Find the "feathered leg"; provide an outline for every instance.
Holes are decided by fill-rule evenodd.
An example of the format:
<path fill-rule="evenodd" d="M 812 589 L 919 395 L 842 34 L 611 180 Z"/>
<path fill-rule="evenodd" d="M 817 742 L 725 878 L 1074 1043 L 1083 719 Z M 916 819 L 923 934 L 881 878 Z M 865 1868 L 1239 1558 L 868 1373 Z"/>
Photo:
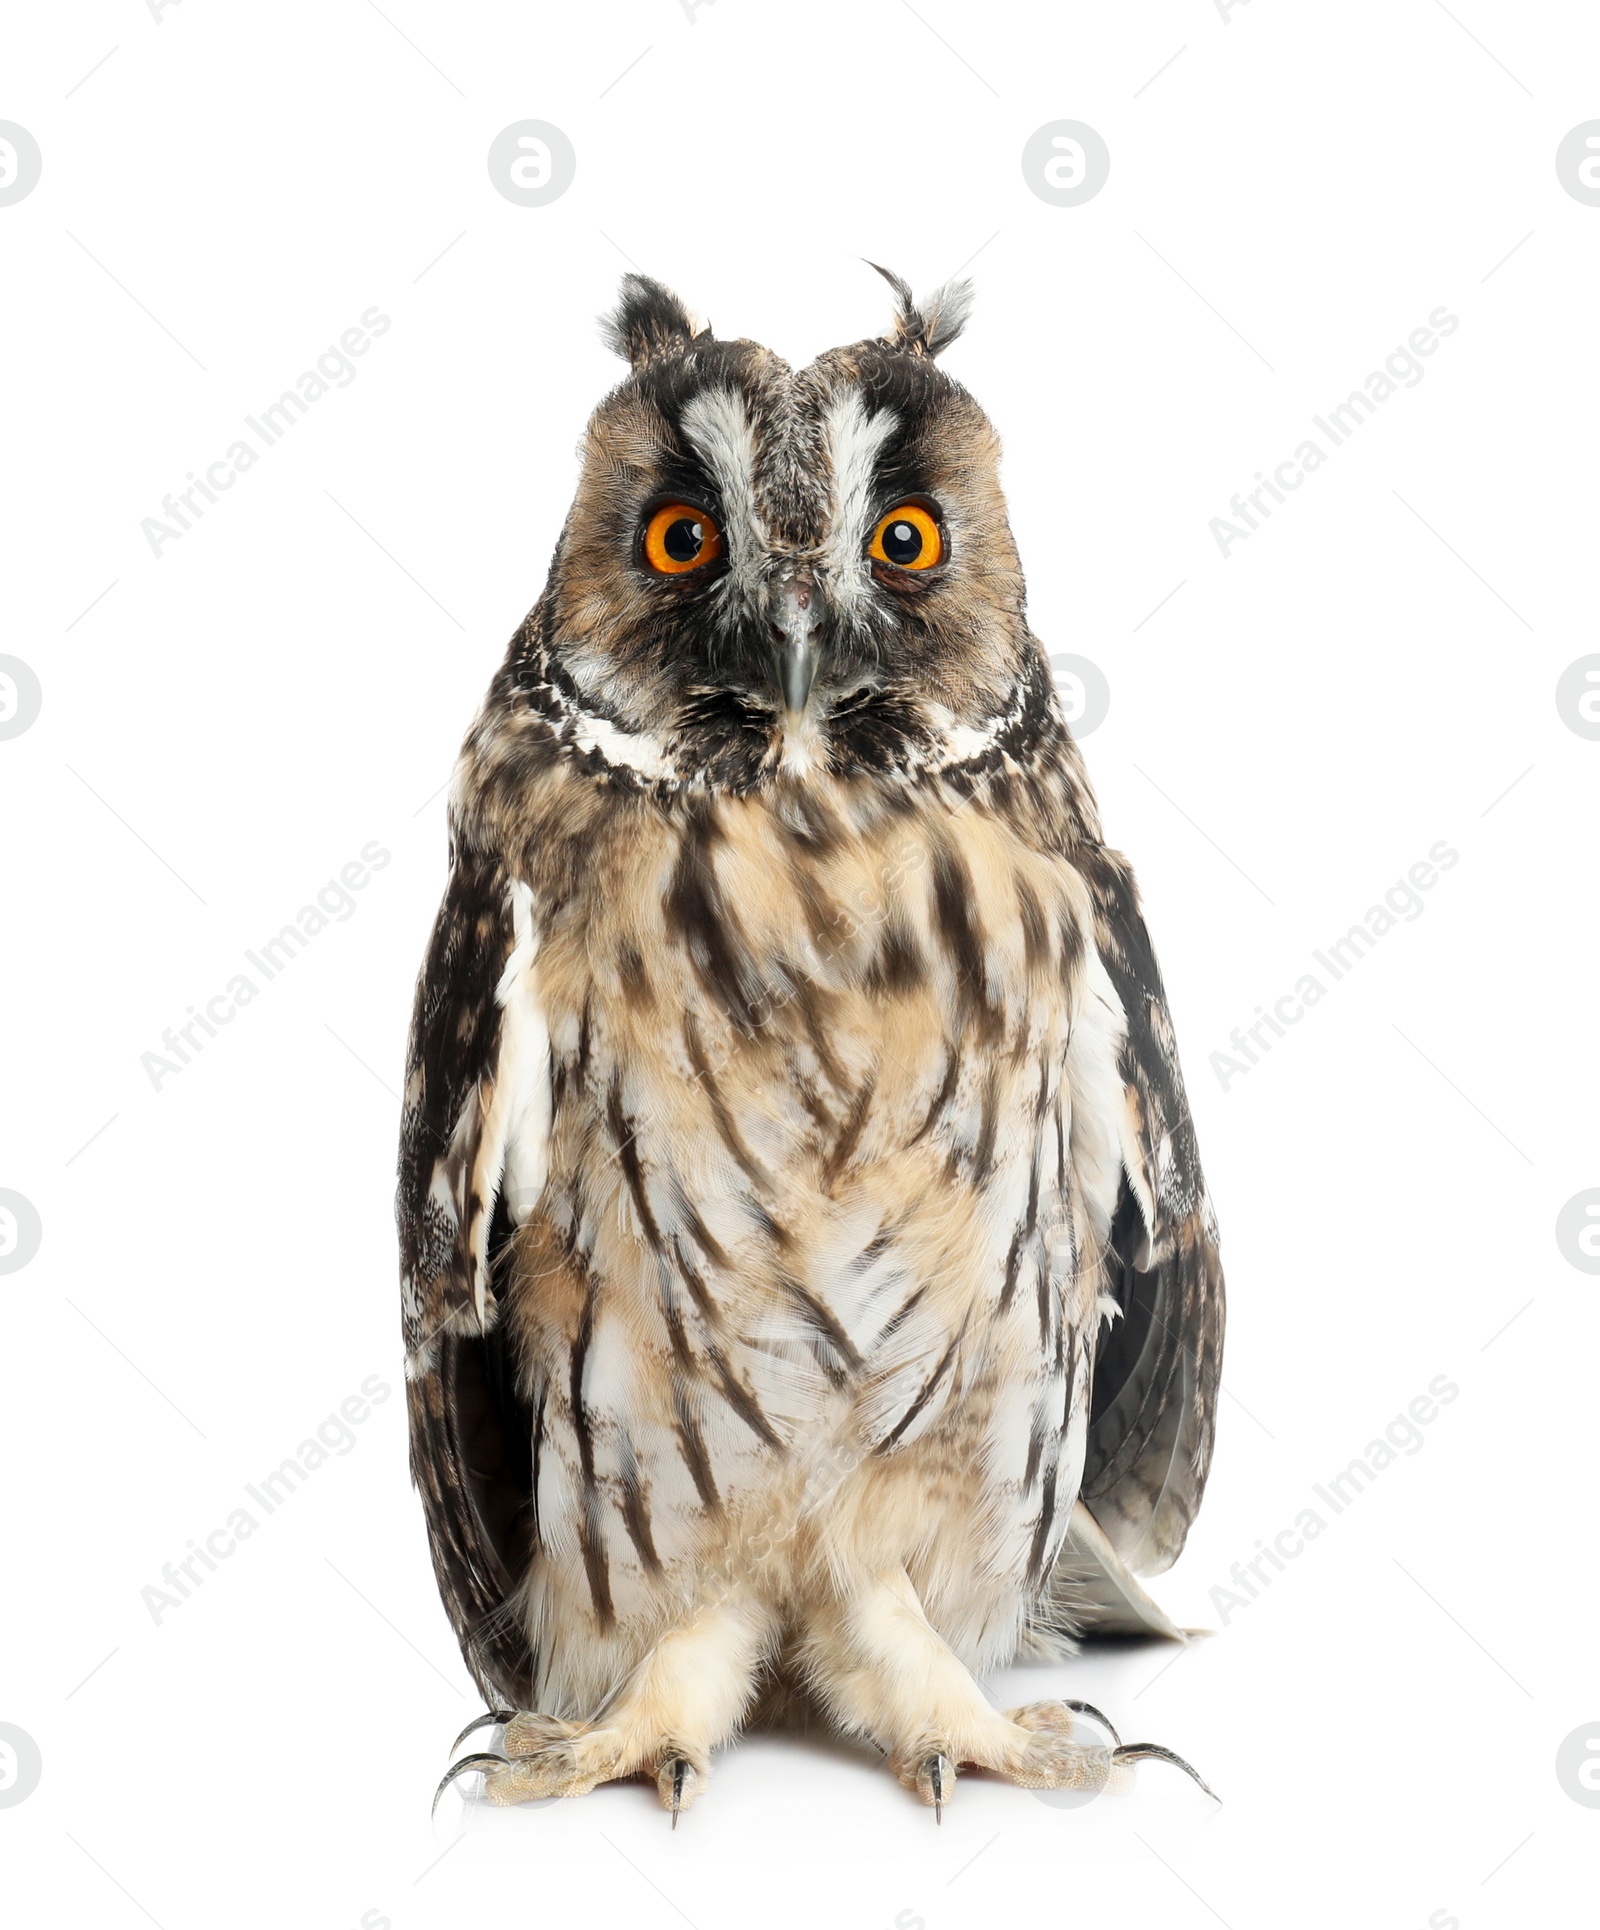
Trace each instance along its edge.
<path fill-rule="evenodd" d="M 440 1788 L 468 1770 L 482 1770 L 489 1801 L 501 1805 L 588 1793 L 600 1783 L 644 1774 L 655 1780 L 664 1805 L 676 1815 L 689 1807 L 707 1781 L 711 1752 L 731 1736 L 754 1695 L 758 1674 L 777 1637 L 777 1619 L 767 1607 L 748 1600 L 728 1600 L 701 1608 L 693 1620 L 665 1634 L 589 1722 L 571 1722 L 532 1713 L 513 1713 L 504 1725 L 505 1758 L 479 1753 L 454 1764 Z"/>
<path fill-rule="evenodd" d="M 1004 1713 L 992 1707 L 975 1678 L 931 1626 L 903 1568 L 861 1579 L 855 1587 L 811 1611 L 802 1639 L 801 1660 L 816 1693 L 840 1725 L 879 1744 L 900 1780 L 939 1814 L 954 1791 L 957 1766 L 971 1764 L 1030 1788 L 1104 1788 L 1122 1766 L 1148 1756 L 1172 1762 L 1206 1786 L 1188 1765 L 1157 1745 L 1086 1742 L 1074 1738 L 1074 1704 L 1043 1701 Z"/>

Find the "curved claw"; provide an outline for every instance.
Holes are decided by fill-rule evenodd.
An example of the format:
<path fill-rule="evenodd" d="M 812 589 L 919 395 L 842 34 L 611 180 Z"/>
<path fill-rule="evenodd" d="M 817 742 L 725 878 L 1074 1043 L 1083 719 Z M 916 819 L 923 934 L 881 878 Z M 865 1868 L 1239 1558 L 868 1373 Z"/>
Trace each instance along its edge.
<path fill-rule="evenodd" d="M 512 1720 L 516 1711 L 491 1709 L 473 1720 L 461 1731 L 451 1746 L 450 1753 L 454 1754 L 468 1736 L 481 1728 L 493 1726 L 502 1726 Z"/>
<path fill-rule="evenodd" d="M 955 1780 L 954 1766 L 948 1757 L 941 1753 L 928 1758 L 922 1765 L 916 1779 L 918 1794 L 935 1809 L 936 1824 L 942 1824 L 942 1813 L 947 1794 L 952 1791 Z"/>
<path fill-rule="evenodd" d="M 1084 1700 L 1064 1698 L 1064 1705 L 1075 1713 L 1089 1716 L 1101 1725 L 1111 1737 L 1114 1745 L 1121 1746 L 1121 1739 L 1119 1733 L 1108 1717 L 1095 1705 Z"/>
<path fill-rule="evenodd" d="M 1178 1768 L 1190 1776 L 1205 1793 L 1220 1804 L 1221 1800 L 1201 1775 L 1183 1758 L 1164 1746 L 1151 1743 L 1138 1743 L 1117 1746 L 1112 1753 L 1112 1763 L 1145 1759 L 1161 1760 Z"/>
<path fill-rule="evenodd" d="M 438 1802 L 445 1791 L 461 1773 L 477 1770 L 486 1772 L 493 1768 L 507 1765 L 508 1759 L 502 1756 L 485 1752 L 467 1756 L 452 1764 L 437 1788 L 430 1811 L 430 1816 L 436 1814 Z"/>
<path fill-rule="evenodd" d="M 674 1759 L 671 1765 L 671 1829 L 675 1831 L 681 1811 L 685 1773 L 689 1766 L 682 1757 Z"/>
<path fill-rule="evenodd" d="M 690 1756 L 670 1748 L 660 1758 L 656 1771 L 656 1787 L 662 1804 L 670 1810 L 672 1819 L 671 1827 L 675 1831 L 681 1813 L 690 1806 L 701 1792 L 706 1766 L 704 1758 L 698 1763 Z"/>

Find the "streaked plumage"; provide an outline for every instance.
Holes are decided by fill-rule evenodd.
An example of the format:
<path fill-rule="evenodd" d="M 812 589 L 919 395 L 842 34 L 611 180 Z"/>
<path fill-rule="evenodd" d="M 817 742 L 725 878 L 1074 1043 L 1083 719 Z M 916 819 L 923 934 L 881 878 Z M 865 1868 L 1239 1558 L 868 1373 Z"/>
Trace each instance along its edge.
<path fill-rule="evenodd" d="M 1104 846 L 1089 785 L 1031 633 L 987 420 L 932 359 L 961 327 L 964 290 L 915 307 L 902 283 L 892 336 L 836 350 L 797 372 L 754 343 L 714 341 L 660 285 L 629 276 L 611 334 L 633 369 L 589 423 L 581 481 L 542 596 L 519 631 L 464 747 L 451 796 L 452 872 L 418 990 L 405 1099 L 399 1206 L 413 1451 L 440 1586 L 470 1667 L 492 1706 L 522 1710 L 488 1786 L 499 1801 L 649 1772 L 676 1808 L 761 1693 L 800 1689 L 844 1729 L 871 1736 L 926 1799 L 941 1801 L 964 1760 L 1037 1784 L 1103 1778 L 1107 1755 L 1074 1744 L 1062 1704 L 1000 1717 L 969 1675 L 1024 1653 L 1065 1654 L 1082 1624 L 1170 1628 L 1131 1574 L 1165 1568 L 1180 1550 L 1208 1471 L 1222 1336 L 1222 1272 L 1162 988 L 1126 861 Z M 910 555 L 915 509 L 942 559 L 929 569 L 868 556 L 869 543 Z M 669 504 L 667 541 L 706 562 L 674 563 L 649 520 Z"/>

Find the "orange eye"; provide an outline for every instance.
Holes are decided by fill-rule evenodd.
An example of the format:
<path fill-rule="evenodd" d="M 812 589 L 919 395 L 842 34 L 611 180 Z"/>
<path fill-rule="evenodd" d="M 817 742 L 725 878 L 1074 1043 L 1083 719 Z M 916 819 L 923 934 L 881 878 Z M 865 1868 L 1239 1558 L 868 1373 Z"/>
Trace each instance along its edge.
<path fill-rule="evenodd" d="M 673 502 L 662 506 L 652 514 L 644 532 L 644 553 L 649 566 L 659 573 L 671 575 L 684 574 L 700 568 L 722 553 L 721 533 L 713 519 L 702 510 L 681 502 Z"/>
<path fill-rule="evenodd" d="M 944 541 L 938 522 L 930 511 L 918 504 L 908 502 L 896 506 L 881 519 L 874 532 L 869 549 L 871 558 L 911 571 L 926 570 L 939 563 L 944 555 Z"/>

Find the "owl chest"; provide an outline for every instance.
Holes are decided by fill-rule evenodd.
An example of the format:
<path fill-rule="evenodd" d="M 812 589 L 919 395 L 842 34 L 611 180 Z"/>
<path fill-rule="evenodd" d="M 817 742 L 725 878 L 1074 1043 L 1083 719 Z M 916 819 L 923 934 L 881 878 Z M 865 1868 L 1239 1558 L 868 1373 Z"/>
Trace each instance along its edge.
<path fill-rule="evenodd" d="M 779 834 L 769 815 L 734 815 L 716 834 L 632 854 L 613 887 L 551 933 L 540 961 L 552 1065 L 551 1182 L 593 1206 L 617 1201 L 647 1242 L 681 1228 L 688 1201 L 717 1241 L 762 1238 L 800 1253 L 838 1244 L 869 1194 L 888 1217 L 896 1184 L 911 1196 L 933 1184 L 968 1190 L 979 1210 L 994 1210 L 1025 1126 L 1053 1124 L 1068 1033 L 1073 974 L 1023 930 L 1022 903 L 1038 901 L 1005 861 L 949 874 L 949 846 L 923 828 L 839 839 L 820 851 Z"/>
<path fill-rule="evenodd" d="M 1049 1555 L 1077 1480 L 1105 1205 L 1105 1107 L 1115 1076 L 1110 1038 L 1089 1014 L 1085 895 L 1069 865 L 1031 852 L 993 821 L 900 817 L 883 830 L 801 840 L 774 816 L 732 811 L 702 835 L 616 840 L 590 853 L 591 888 L 546 923 L 534 969 L 549 1046 L 550 1105 L 545 1178 L 516 1313 L 543 1386 L 540 1517 L 551 1525 L 595 1510 L 617 1581 L 650 1565 L 627 1524 L 645 1507 L 660 1560 L 695 1563 L 705 1534 L 730 1504 L 793 1515 L 840 1505 L 839 1480 L 896 1512 L 888 1539 L 925 1540 L 932 1511 L 962 1562 L 1016 1574 Z"/>

